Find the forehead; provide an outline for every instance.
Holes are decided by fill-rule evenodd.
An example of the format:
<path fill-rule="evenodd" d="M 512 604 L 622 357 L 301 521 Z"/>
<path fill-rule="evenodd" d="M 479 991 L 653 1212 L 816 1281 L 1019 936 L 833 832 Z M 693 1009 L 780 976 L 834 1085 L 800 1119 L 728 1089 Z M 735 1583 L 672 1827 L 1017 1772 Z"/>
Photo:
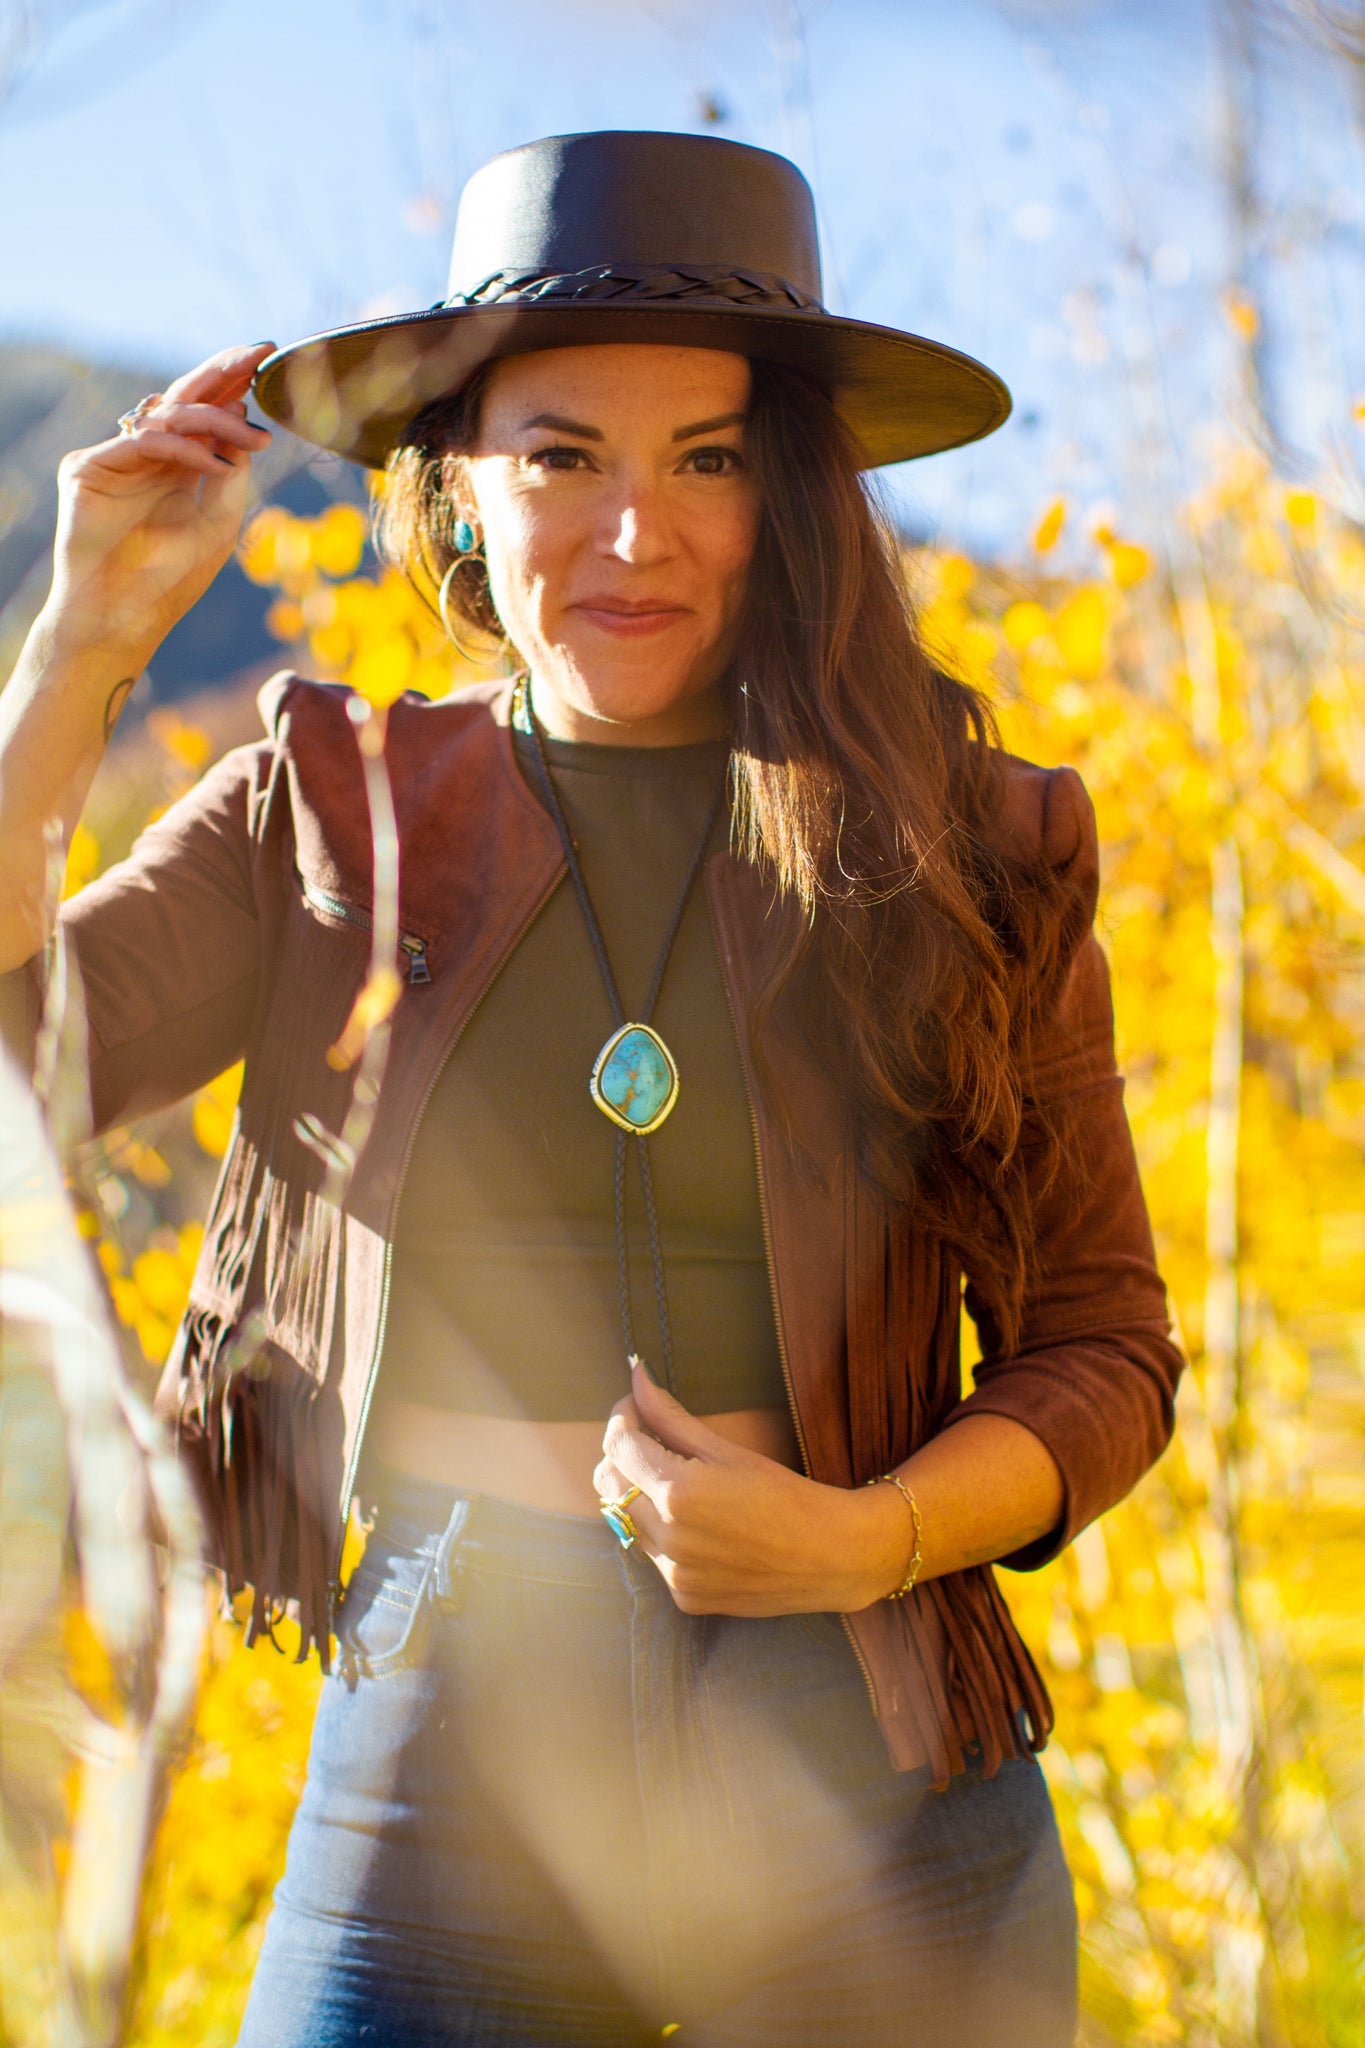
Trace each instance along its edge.
<path fill-rule="evenodd" d="M 482 413 L 508 423 L 517 415 L 551 411 L 605 426 L 613 413 L 654 415 L 662 425 L 725 413 L 745 409 L 752 375 L 746 357 L 707 348 L 648 344 L 616 343 L 542 350 L 501 358 L 491 365 L 483 396 Z"/>

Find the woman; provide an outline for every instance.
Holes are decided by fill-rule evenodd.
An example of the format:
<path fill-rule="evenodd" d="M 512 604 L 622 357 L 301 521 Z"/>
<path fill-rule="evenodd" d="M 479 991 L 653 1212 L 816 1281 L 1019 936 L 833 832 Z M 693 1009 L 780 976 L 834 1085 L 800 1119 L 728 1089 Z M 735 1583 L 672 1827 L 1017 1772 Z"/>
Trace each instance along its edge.
<path fill-rule="evenodd" d="M 45 821 L 71 823 L 127 687 L 233 546 L 253 450 L 244 394 L 320 443 L 388 469 L 379 533 L 459 634 L 505 636 L 516 680 L 391 709 L 387 749 L 400 829 L 404 988 L 372 1134 L 338 1209 L 307 1133 L 342 1127 L 352 1081 L 327 1060 L 366 972 L 372 859 L 346 692 L 282 677 L 262 694 L 268 738 L 220 762 L 64 920 L 89 1007 L 93 1112 L 102 1125 L 178 1096 L 245 1054 L 243 1101 L 162 1404 L 200 1468 L 218 1562 L 253 1593 L 253 1636 L 289 1598 L 333 1673 L 241 2041 L 250 2044 L 569 2042 L 1064 2044 L 1074 2036 L 1074 1912 L 1038 1764 L 1052 1715 L 989 1568 L 1038 1566 L 1128 1489 L 1165 1443 L 1178 1370 L 1121 1104 L 1102 956 L 1089 932 L 1098 876 L 1093 819 L 1077 779 L 1003 756 L 980 700 L 925 659 L 860 469 L 987 433 L 1009 405 L 998 380 L 952 350 L 824 313 L 809 192 L 783 160 L 713 139 L 615 134 L 553 139 L 495 160 L 465 190 L 446 305 L 297 345 L 228 351 L 134 411 L 122 436 L 67 461 L 54 590 L 4 702 L 7 965 L 44 942 Z M 336 1561 L 353 1497 L 372 1525 L 363 1562 L 341 1596 Z M 963 1400 L 957 1334 L 963 1276 L 985 1356 Z"/>

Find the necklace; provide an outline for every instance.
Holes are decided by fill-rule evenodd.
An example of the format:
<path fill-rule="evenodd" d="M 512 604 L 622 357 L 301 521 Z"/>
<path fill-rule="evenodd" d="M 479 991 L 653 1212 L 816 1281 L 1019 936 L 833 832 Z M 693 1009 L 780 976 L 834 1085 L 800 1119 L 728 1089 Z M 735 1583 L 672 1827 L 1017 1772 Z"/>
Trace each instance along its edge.
<path fill-rule="evenodd" d="M 614 1028 L 595 1059 L 588 1084 L 592 1101 L 616 1127 L 614 1202 L 620 1309 L 627 1356 L 637 1355 L 632 1312 L 625 1200 L 628 1139 L 635 1139 L 649 1237 L 666 1385 L 675 1392 L 671 1336 L 662 1252 L 647 1139 L 667 1120 L 677 1102 L 680 1083 L 677 1063 L 669 1047 L 651 1023 L 673 947 L 725 795 L 724 779 L 710 806 L 661 945 L 645 1005 L 637 1020 L 627 1019 L 601 928 L 550 768 L 540 727 L 530 702 L 529 676 L 523 674 L 517 681 L 512 710 L 512 724 L 532 738 L 538 770 L 609 1003 Z"/>

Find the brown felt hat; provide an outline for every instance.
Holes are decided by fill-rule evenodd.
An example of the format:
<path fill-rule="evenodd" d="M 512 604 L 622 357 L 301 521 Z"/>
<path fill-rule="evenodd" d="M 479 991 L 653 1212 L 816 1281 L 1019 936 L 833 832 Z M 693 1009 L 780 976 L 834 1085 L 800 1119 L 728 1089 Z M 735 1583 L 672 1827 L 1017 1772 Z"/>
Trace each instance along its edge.
<path fill-rule="evenodd" d="M 812 195 L 796 166 L 776 154 L 718 138 L 650 132 L 608 131 L 546 138 L 496 156 L 470 177 L 459 204 L 447 299 L 425 311 L 361 322 L 304 339 L 272 354 L 257 371 L 254 394 L 264 412 L 302 437 L 369 466 L 380 467 L 424 406 L 455 391 L 489 359 L 538 349 L 606 342 L 640 342 L 707 347 L 789 365 L 826 389 L 860 443 L 869 468 L 943 450 L 980 438 L 1004 423 L 1012 402 L 1003 381 L 981 363 L 938 342 L 826 312 Z"/>

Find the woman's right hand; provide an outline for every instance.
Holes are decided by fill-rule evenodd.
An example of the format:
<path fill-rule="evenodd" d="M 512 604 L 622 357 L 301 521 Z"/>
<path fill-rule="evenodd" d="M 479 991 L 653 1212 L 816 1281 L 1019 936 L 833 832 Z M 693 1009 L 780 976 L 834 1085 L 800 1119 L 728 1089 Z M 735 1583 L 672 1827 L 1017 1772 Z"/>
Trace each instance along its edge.
<path fill-rule="evenodd" d="M 255 369 L 274 347 L 268 343 L 226 349 L 175 381 L 129 432 L 66 456 L 59 469 L 60 493 L 52 591 L 44 608 L 50 647 L 71 653 L 96 646 L 134 675 L 146 666 L 160 643 L 203 593 L 234 549 L 246 504 L 251 455 L 268 446 L 270 434 L 246 422 L 246 397 Z"/>

